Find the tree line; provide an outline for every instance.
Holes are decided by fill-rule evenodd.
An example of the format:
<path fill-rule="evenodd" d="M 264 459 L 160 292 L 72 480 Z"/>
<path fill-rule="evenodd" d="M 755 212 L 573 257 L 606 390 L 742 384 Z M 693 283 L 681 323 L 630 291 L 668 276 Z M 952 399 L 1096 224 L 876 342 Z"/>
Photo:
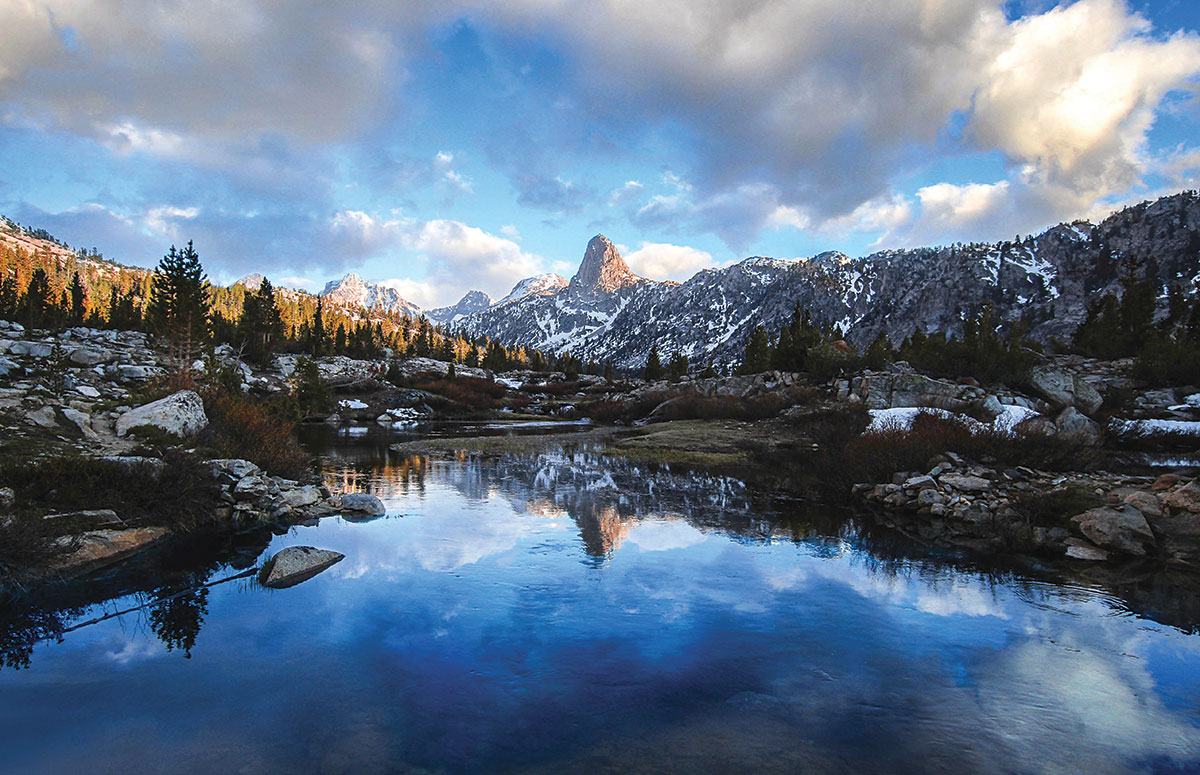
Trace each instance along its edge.
<path fill-rule="evenodd" d="M 304 353 L 311 356 L 340 355 L 365 359 L 380 359 L 388 349 L 396 357 L 424 357 L 498 371 L 518 369 L 611 375 L 611 364 L 583 361 L 567 352 L 549 353 L 442 328 L 422 316 L 325 304 L 324 298 L 300 291 L 280 290 L 265 277 L 255 289 L 239 283 L 227 288 L 210 285 L 192 241 L 181 249 L 172 246 L 153 271 L 116 264 L 93 254 L 27 250 L 0 244 L 0 318 L 19 322 L 30 328 L 60 330 L 73 326 L 138 331 L 164 336 L 170 344 L 173 359 L 190 364 L 205 343 L 229 342 L 250 362 L 265 362 L 276 352 Z"/>

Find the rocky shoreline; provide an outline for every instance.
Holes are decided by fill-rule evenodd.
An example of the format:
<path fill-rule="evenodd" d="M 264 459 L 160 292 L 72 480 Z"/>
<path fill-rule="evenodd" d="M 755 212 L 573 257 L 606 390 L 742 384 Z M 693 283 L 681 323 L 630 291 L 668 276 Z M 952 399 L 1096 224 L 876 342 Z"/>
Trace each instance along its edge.
<path fill-rule="evenodd" d="M 1122 475 L 1109 473 L 1049 472 L 1023 467 L 1000 469 L 970 462 L 952 452 L 934 459 L 926 472 L 897 472 L 890 483 L 858 483 L 853 490 L 872 510 L 879 522 L 928 544 L 960 547 L 988 553 L 1019 552 L 1091 562 L 1147 558 L 1180 569 L 1200 571 L 1200 480 L 1165 474 L 1156 477 Z M 1039 514 L 1038 499 L 1043 499 L 1051 514 Z M 1089 508 L 1072 508 L 1070 504 L 1082 502 Z"/>

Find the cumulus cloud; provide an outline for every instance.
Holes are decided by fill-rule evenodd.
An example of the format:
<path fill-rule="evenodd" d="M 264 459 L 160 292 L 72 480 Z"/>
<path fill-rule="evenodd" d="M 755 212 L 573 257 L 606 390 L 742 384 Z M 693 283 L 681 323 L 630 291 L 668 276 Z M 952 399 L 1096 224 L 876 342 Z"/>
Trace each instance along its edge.
<path fill-rule="evenodd" d="M 1015 171 L 1011 180 L 988 183 L 1029 189 L 1018 200 L 1025 210 L 1011 219 L 1042 222 L 1074 215 L 1099 199 L 1137 186 L 1147 172 L 1145 137 L 1166 94 L 1176 89 L 1194 89 L 1200 67 L 1200 39 L 1190 32 L 1158 37 L 1146 21 L 1117 0 L 1084 0 L 1009 21 L 999 0 L 905 0 L 874 6 L 870 14 L 855 13 L 836 0 L 800 3 L 667 0 L 639 7 L 611 0 L 586 5 L 532 0 L 506 4 L 504 13 L 556 29 L 589 65 L 580 76 L 588 107 L 604 116 L 636 113 L 686 127 L 680 139 L 695 156 L 689 175 L 698 192 L 656 195 L 631 213 L 635 226 L 657 228 L 694 219 L 701 203 L 712 200 L 702 221 L 734 247 L 767 226 L 835 222 L 871 202 L 889 201 L 894 177 L 917 159 L 946 149 L 998 151 Z M 772 197 L 779 203 L 762 217 L 761 202 Z M 966 129 L 959 137 L 955 117 L 963 117 Z M 924 221 L 927 226 L 946 215 L 940 211 Z M 738 206 L 720 207 L 722 197 Z"/>
<path fill-rule="evenodd" d="M 710 253 L 690 247 L 663 243 L 642 242 L 639 249 L 624 256 L 627 263 L 635 273 L 649 278 L 663 280 L 686 280 L 702 269 L 710 268 L 717 265 Z"/>
<path fill-rule="evenodd" d="M 218 224 L 257 237 L 272 218 L 298 234 L 295 245 L 313 244 L 337 205 L 339 153 L 378 161 L 365 175 L 372 189 L 354 207 L 415 185 L 439 187 L 448 202 L 475 189 L 456 152 L 440 150 L 431 158 L 407 157 L 384 140 L 421 130 L 422 113 L 401 110 L 428 72 L 413 64 L 429 53 L 431 31 L 455 19 L 498 31 L 499 60 L 535 45 L 554 65 L 522 61 L 486 104 L 517 116 L 538 108 L 539 121 L 515 120 L 499 129 L 485 119 L 476 130 L 484 155 L 511 177 L 518 205 L 563 216 L 606 202 L 640 228 L 669 233 L 709 230 L 739 250 L 768 228 L 833 229 L 885 222 L 895 240 L 944 235 L 988 224 L 1044 224 L 1129 195 L 1169 165 L 1147 145 L 1150 130 L 1172 94 L 1198 91 L 1200 36 L 1182 32 L 1164 35 L 1120 0 L 1080 0 L 1052 7 L 1023 5 L 1027 15 L 1010 20 L 1003 0 L 892 0 L 863 13 L 841 0 L 662 0 L 655 2 L 540 0 L 366 3 L 349 10 L 311 0 L 294 3 L 136 0 L 115 4 L 92 0 L 12 0 L 0 39 L 0 123 L 57 130 L 95 140 L 123 158 L 149 157 L 218 171 L 231 191 L 274 195 L 274 202 L 241 206 L 260 221 L 234 225 L 238 206 L 214 206 L 197 187 L 194 201 L 169 200 L 171 207 L 202 209 L 192 226 L 215 233 Z M 601 188 L 572 168 L 601 156 L 633 158 L 665 145 L 680 176 L 653 195 L 638 181 Z M 942 153 L 996 154 L 1009 172 L 989 180 L 897 192 L 897 181 Z M 1195 181 L 1195 147 L 1172 149 L 1181 181 Z"/>
<path fill-rule="evenodd" d="M 539 258 L 525 252 L 514 241 L 456 221 L 439 219 L 427 222 L 407 235 L 405 241 L 407 246 L 427 257 L 430 265 L 430 274 L 434 280 L 457 290 L 478 289 L 495 298 L 503 296 L 515 280 L 539 273 L 541 262 Z"/>

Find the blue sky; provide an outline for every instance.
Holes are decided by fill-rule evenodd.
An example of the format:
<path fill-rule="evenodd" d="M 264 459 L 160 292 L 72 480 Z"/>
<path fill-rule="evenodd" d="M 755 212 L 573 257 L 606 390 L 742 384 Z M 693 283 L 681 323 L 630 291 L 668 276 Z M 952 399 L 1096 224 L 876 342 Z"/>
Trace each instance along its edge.
<path fill-rule="evenodd" d="M 590 236 L 602 231 L 622 247 L 636 272 L 675 280 L 755 254 L 794 259 L 834 248 L 857 256 L 881 248 L 1012 237 L 1064 220 L 1099 217 L 1124 203 L 1195 187 L 1200 165 L 1200 10 L 1194 2 L 902 0 L 866 7 L 840 0 L 598 0 L 585 4 L 556 0 L 405 2 L 161 2 L 157 0 L 8 0 L 0 44 L 0 213 L 126 263 L 152 266 L 171 244 L 193 239 L 213 280 L 224 283 L 256 270 L 279 283 L 314 289 L 349 270 L 391 284 L 422 307 L 449 303 L 473 287 L 497 297 L 523 277 L 551 270 L 570 277 Z"/>

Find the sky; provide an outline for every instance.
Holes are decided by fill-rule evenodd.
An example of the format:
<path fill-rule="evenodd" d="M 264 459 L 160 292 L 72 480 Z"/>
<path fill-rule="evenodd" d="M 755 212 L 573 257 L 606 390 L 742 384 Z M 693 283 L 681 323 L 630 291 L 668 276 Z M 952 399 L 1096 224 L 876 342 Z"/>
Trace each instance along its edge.
<path fill-rule="evenodd" d="M 677 280 L 754 255 L 799 259 L 830 249 L 856 256 L 887 248 L 1009 238 L 1078 218 L 1098 219 L 1125 204 L 1197 187 L 1200 163 L 1200 4 L 1190 0 L 890 0 L 886 3 L 845 0 L 436 0 L 331 2 L 327 0 L 0 0 L 0 213 L 123 263 L 152 267 L 171 245 L 192 240 L 214 283 L 260 271 L 277 284 L 314 290 L 349 271 L 392 286 L 423 308 L 451 303 L 471 288 L 501 298 L 519 279 L 547 271 L 572 276 L 592 235 L 604 232 L 642 276 Z"/>

